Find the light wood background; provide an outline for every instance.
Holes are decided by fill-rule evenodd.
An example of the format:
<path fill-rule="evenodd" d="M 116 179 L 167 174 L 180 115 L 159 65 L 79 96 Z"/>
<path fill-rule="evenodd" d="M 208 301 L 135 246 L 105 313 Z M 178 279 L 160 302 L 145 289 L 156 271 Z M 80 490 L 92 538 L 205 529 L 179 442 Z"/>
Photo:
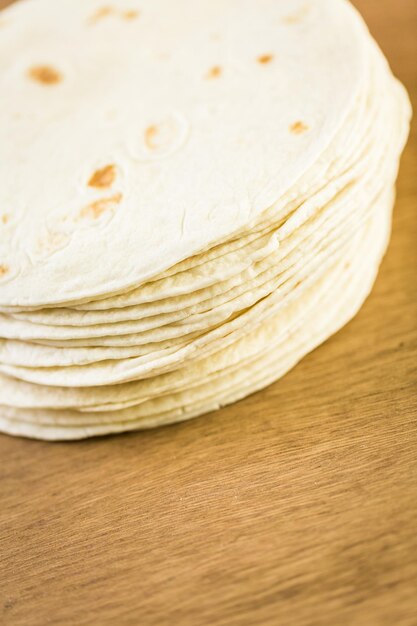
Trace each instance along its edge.
<path fill-rule="evenodd" d="M 374 291 L 361 313 L 349 326 L 315 352 L 279 383 L 239 404 L 193 422 L 156 431 L 71 444 L 49 444 L 0 436 L 0 623 L 5 626 L 111 626 L 308 626 L 417 626 L 417 391 L 416 386 L 417 130 L 414 126 L 401 171 L 392 243 Z M 407 84 L 417 109 L 417 2 L 413 0 L 355 0 L 399 76 Z"/>

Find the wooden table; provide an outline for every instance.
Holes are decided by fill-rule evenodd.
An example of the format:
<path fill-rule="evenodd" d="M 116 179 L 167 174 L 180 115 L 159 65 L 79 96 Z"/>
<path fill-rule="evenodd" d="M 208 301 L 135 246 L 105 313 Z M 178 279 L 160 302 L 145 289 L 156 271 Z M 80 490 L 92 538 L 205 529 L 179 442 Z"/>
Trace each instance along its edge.
<path fill-rule="evenodd" d="M 277 384 L 243 402 L 202 419 L 153 432 L 68 444 L 49 444 L 0 436 L 0 623 L 5 626 L 83 625 L 112 626 L 259 626 L 415 626 L 417 622 L 417 401 L 416 376 L 417 130 L 414 126 L 401 171 L 392 243 L 373 294 L 357 318 Z M 399 77 L 407 84 L 417 109 L 417 2 L 413 0 L 356 0 Z"/>

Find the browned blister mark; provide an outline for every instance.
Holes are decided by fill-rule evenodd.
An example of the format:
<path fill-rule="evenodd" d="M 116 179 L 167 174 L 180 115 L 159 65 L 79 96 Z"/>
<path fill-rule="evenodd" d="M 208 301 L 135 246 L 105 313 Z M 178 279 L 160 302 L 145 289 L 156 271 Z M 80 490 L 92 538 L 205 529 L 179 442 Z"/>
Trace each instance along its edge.
<path fill-rule="evenodd" d="M 100 8 L 99 8 L 88 20 L 90 24 L 94 24 L 114 13 L 114 9 L 112 7 L 108 6 L 104 6 Z"/>
<path fill-rule="evenodd" d="M 139 11 L 131 9 L 131 10 L 120 11 L 110 6 L 103 6 L 96 11 L 88 20 L 90 24 L 94 24 L 110 16 L 115 16 L 123 19 L 129 21 L 136 20 L 139 16 Z"/>
<path fill-rule="evenodd" d="M 300 121 L 295 121 L 290 127 L 290 132 L 294 134 L 301 134 L 307 131 L 309 128 L 304 122 Z"/>
<path fill-rule="evenodd" d="M 123 197 L 121 193 L 118 193 L 108 198 L 102 199 L 89 204 L 81 210 L 79 215 L 81 219 L 82 218 L 98 219 L 103 213 L 114 208 L 118 204 L 120 203 Z"/>
<path fill-rule="evenodd" d="M 56 69 L 51 66 L 44 65 L 40 65 L 31 67 L 28 71 L 28 75 L 31 79 L 40 83 L 48 86 L 53 85 L 58 83 L 62 80 L 62 76 Z"/>
<path fill-rule="evenodd" d="M 9 268 L 8 266 L 4 264 L 0 264 L 0 278 L 1 278 L 8 274 L 9 270 Z"/>
<path fill-rule="evenodd" d="M 308 13 L 310 9 L 309 5 L 305 5 L 302 7 L 297 11 L 284 17 L 282 21 L 287 24 L 296 24 L 302 21 L 302 20 Z"/>
<path fill-rule="evenodd" d="M 158 147 L 156 143 L 156 138 L 158 134 L 158 130 L 157 126 L 153 125 L 150 125 L 145 131 L 145 143 L 148 149 L 152 150 L 156 149 Z"/>
<path fill-rule="evenodd" d="M 112 164 L 104 167 L 94 172 L 89 181 L 88 186 L 102 189 L 110 187 L 114 183 L 116 176 L 116 167 Z"/>
<path fill-rule="evenodd" d="M 9 222 L 9 218 L 10 219 L 8 214 L 3 214 L 1 218 L 1 223 L 5 225 Z"/>
<path fill-rule="evenodd" d="M 122 13 L 123 20 L 124 19 L 129 21 L 137 19 L 139 16 L 139 11 L 135 10 L 127 10 Z"/>
<path fill-rule="evenodd" d="M 158 120 L 158 122 L 144 128 L 141 143 L 142 147 L 148 154 L 148 158 L 155 158 L 168 153 L 180 147 L 181 139 L 184 140 L 185 135 L 184 120 L 176 115 L 172 114 L 165 119 Z"/>
<path fill-rule="evenodd" d="M 273 60 L 274 56 L 271 54 L 264 54 L 260 56 L 257 59 L 260 64 L 267 64 L 271 62 Z"/>
<path fill-rule="evenodd" d="M 206 78 L 211 79 L 217 78 L 221 76 L 222 72 L 222 70 L 221 66 L 213 66 L 208 72 L 206 75 Z"/>

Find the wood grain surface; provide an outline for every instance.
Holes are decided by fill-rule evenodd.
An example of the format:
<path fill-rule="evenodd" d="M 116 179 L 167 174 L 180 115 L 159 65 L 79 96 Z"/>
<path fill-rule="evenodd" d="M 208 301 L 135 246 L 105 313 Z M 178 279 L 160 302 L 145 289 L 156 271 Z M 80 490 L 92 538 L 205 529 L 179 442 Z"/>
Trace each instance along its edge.
<path fill-rule="evenodd" d="M 0 623 L 5 626 L 85 625 L 111 626 L 255 626 L 417 626 L 417 390 L 416 386 L 417 130 L 415 125 L 401 168 L 392 242 L 374 292 L 357 318 L 277 384 L 234 406 L 192 422 L 143 434 L 133 434 L 72 444 L 50 444 L 0 436 Z M 417 110 L 417 2 L 413 0 L 355 0 L 395 70 L 408 87 Z"/>

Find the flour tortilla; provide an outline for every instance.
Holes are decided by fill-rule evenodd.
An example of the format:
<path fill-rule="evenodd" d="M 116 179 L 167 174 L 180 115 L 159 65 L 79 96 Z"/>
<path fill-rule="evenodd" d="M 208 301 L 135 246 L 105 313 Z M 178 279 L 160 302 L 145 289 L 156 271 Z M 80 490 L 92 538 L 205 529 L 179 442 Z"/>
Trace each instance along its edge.
<path fill-rule="evenodd" d="M 191 21 L 176 20 L 178 9 L 166 0 L 144 0 L 128 21 L 121 0 L 102 13 L 97 1 L 63 0 L 59 8 L 47 0 L 28 0 L 9 11 L 5 29 L 0 32 L 0 85 L 11 95 L 0 115 L 0 157 L 6 168 L 0 175 L 0 205 L 9 207 L 0 220 L 0 407 L 0 430 L 48 439 L 70 439 L 151 427 L 194 417 L 246 396 L 280 377 L 308 352 L 350 319 L 369 292 L 388 239 L 394 182 L 410 119 L 409 102 L 357 14 L 344 0 L 319 0 L 310 6 L 296 0 L 236 0 L 226 5 L 218 0 L 177 0 Z M 45 23 L 52 35 L 44 38 Z M 261 42 L 265 51 L 254 54 Z"/>
<path fill-rule="evenodd" d="M 0 88 L 8 94 L 0 113 L 1 205 L 13 203 L 13 217 L 1 240 L 1 255 L 9 269 L 2 278 L 0 297 L 1 306 L 35 306 L 81 300 L 125 290 L 151 279 L 172 266 L 238 233 L 277 201 L 321 155 L 343 125 L 364 82 L 367 70 L 367 31 L 357 13 L 344 0 L 318 0 L 309 6 L 298 25 L 289 25 L 286 16 L 301 11 L 301 0 L 237 1 L 226 6 L 222 0 L 141 0 L 139 19 L 128 22 L 115 15 L 95 24 L 91 22 L 93 3 L 75 0 L 29 0 L 9 8 L 0 36 L 1 67 Z M 110 194 L 93 190 L 86 184 L 95 171 L 111 162 L 118 173 Z M 42 64 L 54 67 L 63 80 L 47 88 L 27 76 L 31 67 Z M 117 195 L 117 204 L 94 220 L 84 209 L 94 202 Z M 145 147 L 148 130 L 154 128 L 161 143 L 154 149 Z M 222 80 L 207 80 L 206 75 L 215 64 L 223 67 Z M 309 131 L 298 135 L 288 130 L 300 119 Z M 52 251 L 42 242 L 51 234 L 57 248 Z M 271 63 L 260 63 L 258 59 L 271 54 Z M 125 4 L 117 0 L 114 7 L 121 10 Z"/>
<path fill-rule="evenodd" d="M 370 127 L 378 115 L 379 109 L 379 100 L 375 91 L 372 98 L 361 93 L 358 103 L 358 108 L 350 115 L 348 132 L 344 129 L 338 133 L 336 145 L 332 144 L 321 156 L 320 160 L 300 179 L 298 189 L 293 189 L 280 200 L 279 209 L 275 206 L 265 212 L 264 216 L 270 215 L 270 220 L 264 218 L 263 223 L 251 223 L 252 232 L 221 244 L 199 255 L 186 260 L 163 273 L 161 277 L 144 286 L 113 297 L 102 298 L 76 306 L 70 311 L 74 317 L 82 311 L 80 325 L 103 322 L 103 320 L 90 320 L 96 312 L 104 315 L 107 321 L 109 315 L 120 315 L 119 322 L 124 320 L 123 311 L 129 311 L 128 319 L 138 319 L 163 313 L 178 311 L 198 302 L 203 298 L 206 303 L 210 298 L 239 283 L 239 277 L 234 276 L 226 281 L 220 281 L 209 288 L 188 292 L 188 286 L 180 279 L 179 287 L 175 281 L 170 283 L 174 288 L 169 297 L 165 292 L 161 301 L 161 292 L 166 281 L 161 279 L 179 274 L 191 268 L 198 267 L 210 260 L 220 259 L 224 263 L 228 254 L 244 247 L 260 236 L 278 228 L 290 215 L 312 196 L 324 191 L 323 181 L 327 184 L 338 172 L 344 168 L 343 162 L 347 163 L 369 133 Z M 28 309 L 29 313 L 13 307 L 1 307 L 2 311 L 14 314 L 17 319 L 30 319 L 30 314 L 46 316 L 45 323 L 53 323 L 55 314 L 59 319 L 69 313 L 68 309 Z M 385 95 L 382 85 L 374 78 L 369 87 L 375 87 L 379 85 L 380 93 Z M 363 116 L 365 102 L 370 107 L 367 116 Z M 183 294 L 181 285 L 186 288 Z M 74 324 L 73 318 L 68 323 Z M 59 320 L 57 325 L 63 325 Z"/>
<path fill-rule="evenodd" d="M 171 315 L 166 318 L 166 320 L 162 319 L 161 323 L 167 323 L 170 321 L 175 321 L 179 319 L 182 314 L 182 312 L 175 309 L 177 305 L 175 302 L 170 303 L 169 300 L 163 304 L 165 304 L 165 309 L 163 310 L 171 311 Z M 55 323 L 53 319 L 50 314 L 55 312 L 53 311 L 40 312 L 32 314 L 34 317 L 33 322 L 37 319 L 42 323 L 46 323 L 50 324 L 52 318 L 52 322 Z M 135 307 L 130 307 L 129 309 L 125 309 L 128 313 L 127 318 L 131 320 L 135 319 L 140 319 L 146 316 Z M 153 319 L 147 321 L 149 322 L 155 327 L 159 324 L 157 315 L 156 315 L 158 308 L 157 303 L 154 308 L 149 310 L 150 313 L 153 314 Z M 90 321 L 87 319 L 89 315 L 94 314 L 94 312 L 83 312 L 82 317 L 81 325 L 90 325 Z M 69 313 L 65 309 L 62 311 L 58 310 L 56 313 L 58 317 L 63 316 L 64 318 L 63 320 L 58 320 L 58 325 L 62 325 L 65 320 L 64 316 Z M 104 319 L 110 317 L 113 321 L 112 312 L 104 311 L 100 311 L 103 315 L 102 319 L 97 321 L 102 321 L 104 324 Z M 203 302 L 203 311 L 205 306 L 207 311 L 209 307 L 210 298 L 206 298 Z M 15 317 L 18 319 L 27 319 L 28 315 L 30 320 L 30 314 L 26 314 L 21 317 L 20 318 L 18 313 Z M 68 320 L 72 324 L 77 325 L 78 321 L 73 317 Z M 195 313 L 193 311 L 187 311 L 183 311 L 186 315 Z M 220 285 L 217 283 L 215 293 L 219 291 Z M 72 311 L 73 316 L 78 314 L 76 310 Z M 123 317 L 123 310 L 119 320 L 115 321 L 121 321 Z M 374 97 L 374 100 L 379 102 L 379 98 Z M 120 309 L 116 311 L 116 315 L 121 312 Z M 247 273 L 252 273 L 252 267 Z M 239 285 L 233 289 L 235 290 L 238 289 Z M 182 301 L 179 305 L 183 305 Z M 222 297 L 225 294 L 221 294 Z M 190 296 L 188 294 L 187 298 Z M 104 327 L 101 328 L 104 330 Z"/>

